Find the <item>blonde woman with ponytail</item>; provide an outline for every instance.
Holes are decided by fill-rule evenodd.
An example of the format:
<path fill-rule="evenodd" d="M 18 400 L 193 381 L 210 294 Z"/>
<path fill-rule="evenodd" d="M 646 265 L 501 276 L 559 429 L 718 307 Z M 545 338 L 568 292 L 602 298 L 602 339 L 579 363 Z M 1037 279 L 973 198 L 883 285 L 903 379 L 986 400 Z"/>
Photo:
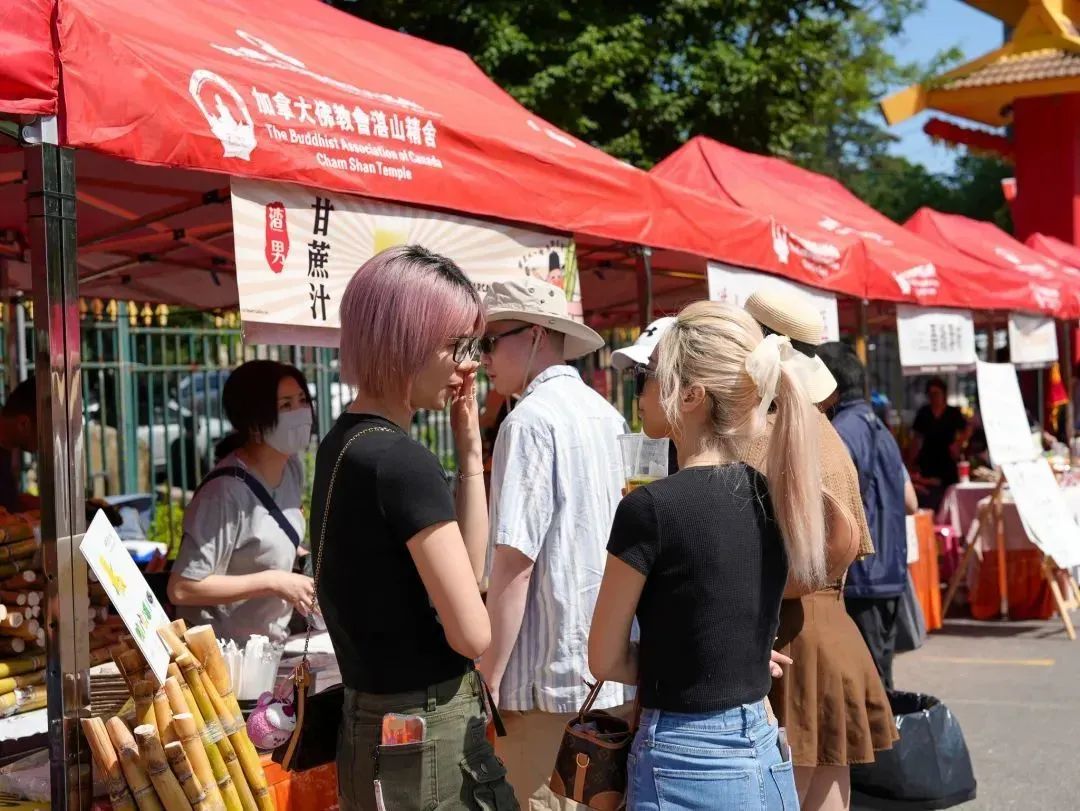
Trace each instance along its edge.
<path fill-rule="evenodd" d="M 805 580 L 793 569 L 781 608 L 776 649 L 795 661 L 774 684 L 768 697 L 791 747 L 800 806 L 805 811 L 846 811 L 850 804 L 850 764 L 873 763 L 875 751 L 890 748 L 898 735 L 888 698 L 860 632 L 847 613 L 840 584 L 851 562 L 874 552 L 863 509 L 859 478 L 845 444 L 821 411 L 835 397 L 836 382 L 816 352 L 825 328 L 818 306 L 806 296 L 772 286 L 755 292 L 746 302 L 746 309 L 766 333 L 779 340 L 782 335 L 803 358 L 799 367 L 808 395 L 820 407 L 807 431 L 818 436 L 820 481 L 826 519 L 826 583 L 823 589 L 818 578 Z M 769 428 L 748 447 L 742 458 L 772 481 L 790 472 L 786 462 L 776 469 L 779 456 L 776 432 L 782 435 L 780 411 L 768 417 Z"/>
<path fill-rule="evenodd" d="M 782 336 L 766 336 L 747 312 L 719 303 L 701 302 L 685 308 L 655 350 L 639 405 L 645 432 L 652 437 L 670 436 L 678 451 L 679 473 L 632 491 L 618 506 L 609 541 L 608 558 L 589 638 L 589 665 L 596 678 L 640 685 L 641 720 L 628 767 L 627 809 L 637 811 L 667 810 L 790 809 L 798 807 L 791 759 L 764 707 L 771 683 L 770 656 L 778 625 L 779 606 L 790 576 L 809 584 L 826 582 L 825 532 L 815 411 L 801 381 L 806 361 Z M 769 445 L 771 480 L 739 460 L 748 443 L 765 431 L 770 411 L 776 411 Z M 630 642 L 635 615 L 640 626 L 640 642 Z"/>

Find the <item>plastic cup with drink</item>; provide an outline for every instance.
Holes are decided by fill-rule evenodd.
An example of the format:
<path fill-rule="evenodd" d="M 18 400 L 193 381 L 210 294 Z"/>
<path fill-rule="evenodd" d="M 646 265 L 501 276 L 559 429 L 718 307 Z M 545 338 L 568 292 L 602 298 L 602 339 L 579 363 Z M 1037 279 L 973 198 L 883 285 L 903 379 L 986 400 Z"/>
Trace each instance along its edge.
<path fill-rule="evenodd" d="M 669 469 L 669 440 L 665 438 L 661 439 L 652 439 L 640 433 L 619 435 L 619 441 L 623 462 L 627 494 L 635 489 L 668 475 Z"/>
<path fill-rule="evenodd" d="M 969 460 L 960 460 L 957 464 L 957 470 L 959 482 L 966 484 L 970 482 L 971 466 Z"/>

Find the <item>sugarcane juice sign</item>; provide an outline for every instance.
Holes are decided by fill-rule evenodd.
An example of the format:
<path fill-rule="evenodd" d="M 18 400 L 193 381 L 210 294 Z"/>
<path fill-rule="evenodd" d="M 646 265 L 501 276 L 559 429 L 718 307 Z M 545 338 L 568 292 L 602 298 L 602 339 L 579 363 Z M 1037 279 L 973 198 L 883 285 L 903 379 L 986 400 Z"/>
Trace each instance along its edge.
<path fill-rule="evenodd" d="M 997 364 L 978 362 L 977 367 L 980 418 L 984 429 L 992 463 L 999 466 L 1004 464 L 1033 460 L 1038 454 L 1033 441 L 1015 369 L 1012 364 Z"/>
<path fill-rule="evenodd" d="M 822 342 L 838 341 L 840 336 L 837 297 L 832 293 L 812 288 L 767 274 L 751 271 L 711 261 L 708 265 L 709 300 L 727 303 L 740 308 L 744 306 L 747 299 L 756 291 L 772 287 L 796 291 L 812 300 L 820 312 L 824 326 Z"/>
<path fill-rule="evenodd" d="M 1030 540 L 1046 555 L 1052 558 L 1058 567 L 1065 568 L 1080 566 L 1080 528 L 1047 460 L 1040 458 L 1029 461 L 1004 464 L 1003 470 L 1019 515 Z"/>
<path fill-rule="evenodd" d="M 581 296 L 574 243 L 571 238 L 353 196 L 330 193 L 294 185 L 233 178 L 232 203 L 237 281 L 245 340 L 257 343 L 302 343 L 310 345 L 338 346 L 338 309 L 347 284 L 359 266 L 383 249 L 412 243 L 451 258 L 463 269 L 482 296 L 492 282 L 526 276 L 553 283 L 565 291 L 571 315 L 582 318 Z"/>
<path fill-rule="evenodd" d="M 156 633 L 158 628 L 169 623 L 168 617 L 103 511 L 98 511 L 80 544 L 80 551 L 108 595 L 113 606 L 121 618 L 160 684 L 164 684 L 170 659 L 169 651 Z"/>
<path fill-rule="evenodd" d="M 974 322 L 971 313 L 967 311 L 897 305 L 897 334 L 901 364 L 904 374 L 918 374 L 949 371 L 968 370 L 976 365 Z"/>

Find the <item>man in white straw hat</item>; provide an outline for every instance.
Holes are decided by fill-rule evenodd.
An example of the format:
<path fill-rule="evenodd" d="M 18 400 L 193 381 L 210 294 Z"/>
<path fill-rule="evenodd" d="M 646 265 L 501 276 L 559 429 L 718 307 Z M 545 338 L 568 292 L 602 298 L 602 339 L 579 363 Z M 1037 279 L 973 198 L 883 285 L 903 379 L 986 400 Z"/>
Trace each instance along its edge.
<path fill-rule="evenodd" d="M 588 694 L 587 639 L 606 558 L 606 543 L 623 484 L 617 437 L 628 429 L 622 416 L 600 395 L 588 387 L 568 361 L 601 349 L 604 341 L 595 331 L 569 318 L 564 291 L 533 278 L 493 284 L 485 303 L 489 328 L 482 342 L 482 362 L 496 391 L 518 402 L 501 426 L 495 445 L 492 467 L 488 606 L 493 642 L 479 665 L 502 711 L 508 735 L 497 740 L 497 752 L 505 763 L 522 808 L 576 808 L 576 804 L 553 795 L 547 785 L 566 723 L 578 710 Z M 606 684 L 595 707 L 610 708 L 625 704 L 627 691 L 621 684 Z"/>

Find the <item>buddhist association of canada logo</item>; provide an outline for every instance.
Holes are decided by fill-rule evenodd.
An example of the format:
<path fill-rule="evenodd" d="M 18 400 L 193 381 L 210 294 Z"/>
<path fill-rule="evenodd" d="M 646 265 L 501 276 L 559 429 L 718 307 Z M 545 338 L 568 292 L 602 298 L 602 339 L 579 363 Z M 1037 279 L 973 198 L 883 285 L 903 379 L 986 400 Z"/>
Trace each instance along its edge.
<path fill-rule="evenodd" d="M 242 97 L 231 84 L 218 75 L 208 70 L 198 69 L 192 73 L 189 84 L 189 93 L 209 124 L 211 132 L 221 142 L 224 157 L 250 161 L 250 157 L 257 144 L 253 120 Z"/>

